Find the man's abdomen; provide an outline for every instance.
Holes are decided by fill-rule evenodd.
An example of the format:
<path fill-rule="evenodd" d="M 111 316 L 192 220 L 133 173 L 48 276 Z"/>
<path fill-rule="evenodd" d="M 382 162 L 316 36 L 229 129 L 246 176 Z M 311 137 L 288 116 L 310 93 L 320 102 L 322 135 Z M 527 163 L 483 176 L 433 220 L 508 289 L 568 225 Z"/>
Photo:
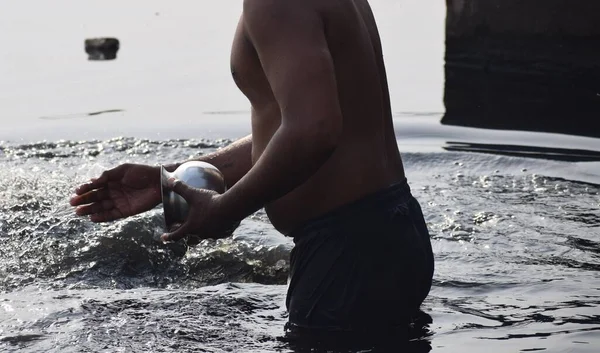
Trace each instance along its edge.
<path fill-rule="evenodd" d="M 325 164 L 322 168 L 304 183 L 288 194 L 266 206 L 265 209 L 273 226 L 279 231 L 286 235 L 311 220 L 334 210 L 374 192 L 381 190 L 396 182 L 403 180 L 405 176 L 401 163 L 387 164 L 383 163 L 384 152 L 363 151 L 359 152 L 350 150 L 342 146 Z"/>

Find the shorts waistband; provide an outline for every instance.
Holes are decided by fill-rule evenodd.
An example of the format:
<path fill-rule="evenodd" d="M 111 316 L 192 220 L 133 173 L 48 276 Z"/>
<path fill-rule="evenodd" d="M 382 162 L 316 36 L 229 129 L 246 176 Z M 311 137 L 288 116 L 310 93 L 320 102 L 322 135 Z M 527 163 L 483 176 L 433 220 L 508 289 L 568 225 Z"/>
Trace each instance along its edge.
<path fill-rule="evenodd" d="M 394 208 L 399 204 L 406 203 L 413 198 L 410 187 L 405 177 L 403 180 L 338 208 L 314 219 L 310 220 L 303 225 L 292 231 L 289 235 L 295 239 L 323 228 L 351 221 L 356 218 L 352 215 L 355 215 L 361 218 L 370 214 L 375 214 L 379 212 Z"/>

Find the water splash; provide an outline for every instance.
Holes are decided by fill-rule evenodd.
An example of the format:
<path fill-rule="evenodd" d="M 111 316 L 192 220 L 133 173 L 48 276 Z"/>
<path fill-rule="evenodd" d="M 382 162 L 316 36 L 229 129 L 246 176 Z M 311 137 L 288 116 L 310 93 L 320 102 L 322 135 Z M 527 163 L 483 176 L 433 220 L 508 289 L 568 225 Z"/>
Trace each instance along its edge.
<path fill-rule="evenodd" d="M 206 240 L 191 249 L 182 244 L 163 244 L 156 239 L 163 229 L 161 208 L 121 221 L 99 225 L 74 215 L 68 200 L 75 185 L 123 162 L 155 164 L 180 160 L 210 152 L 227 145 L 231 141 L 185 140 L 156 141 L 126 138 L 108 140 L 44 142 L 22 145 L 0 142 L 0 158 L 6 167 L 0 173 L 0 238 L 3 242 L 0 253 L 0 349 L 8 351 L 31 350 L 65 352 L 82 350 L 161 350 L 166 352 L 203 350 L 212 351 L 286 351 L 278 339 L 285 321 L 284 301 L 292 241 L 275 232 L 262 210 L 245 220 L 231 239 Z M 576 341 L 580 348 L 598 342 L 593 335 L 600 327 L 600 295 L 596 289 L 600 287 L 600 186 L 544 175 L 543 170 L 566 168 L 564 163 L 532 161 L 509 157 L 455 153 L 408 153 L 404 157 L 411 188 L 423 207 L 431 233 L 436 260 L 436 273 L 432 292 L 423 309 L 434 316 L 427 339 L 440 352 L 464 348 L 459 342 L 482 348 L 493 341 L 514 342 L 520 350 L 568 346 L 567 342 Z"/>

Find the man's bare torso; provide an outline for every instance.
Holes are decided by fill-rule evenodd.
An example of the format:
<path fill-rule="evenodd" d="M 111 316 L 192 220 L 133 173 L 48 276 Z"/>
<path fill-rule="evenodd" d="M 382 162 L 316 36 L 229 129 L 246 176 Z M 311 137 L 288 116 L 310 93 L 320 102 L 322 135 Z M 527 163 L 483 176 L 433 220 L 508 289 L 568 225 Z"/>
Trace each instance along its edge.
<path fill-rule="evenodd" d="M 339 100 L 343 116 L 343 130 L 341 139 L 334 153 L 309 180 L 288 194 L 265 207 L 272 224 L 280 231 L 285 234 L 309 220 L 403 179 L 404 172 L 393 129 L 388 89 L 380 41 L 375 22 L 367 0 L 303 0 L 301 5 L 317 13 L 322 20 L 328 47 L 334 62 Z M 242 14 L 235 36 L 231 56 L 231 67 L 235 82 L 252 104 L 252 159 L 254 163 L 259 159 L 281 122 L 281 111 L 275 99 L 253 45 L 248 36 Z"/>

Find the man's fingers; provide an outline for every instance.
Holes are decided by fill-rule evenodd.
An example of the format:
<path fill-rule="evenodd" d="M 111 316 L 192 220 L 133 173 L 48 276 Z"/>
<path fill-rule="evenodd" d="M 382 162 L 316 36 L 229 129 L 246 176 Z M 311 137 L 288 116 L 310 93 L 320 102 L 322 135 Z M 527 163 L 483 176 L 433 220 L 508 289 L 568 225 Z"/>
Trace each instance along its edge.
<path fill-rule="evenodd" d="M 81 185 L 75 189 L 75 193 L 78 195 L 82 195 L 97 188 L 101 186 L 101 184 L 92 180 L 92 181 L 89 182 Z"/>
<path fill-rule="evenodd" d="M 179 222 L 172 224 L 168 229 L 167 231 L 169 232 L 173 232 L 179 228 L 184 224 L 182 223 L 177 223 Z"/>
<path fill-rule="evenodd" d="M 182 197 L 189 203 L 190 203 L 193 193 L 194 188 L 189 186 L 181 181 L 177 179 L 173 178 L 168 179 L 168 183 L 172 190 L 176 193 Z"/>
<path fill-rule="evenodd" d="M 82 195 L 92 190 L 100 188 L 104 186 L 112 179 L 118 178 L 122 175 L 122 171 L 125 167 L 125 165 L 121 165 L 117 167 L 103 172 L 98 178 L 93 178 L 87 183 L 81 185 L 74 191 L 78 195 Z"/>
<path fill-rule="evenodd" d="M 77 195 L 81 195 L 85 194 L 90 191 L 101 188 L 101 187 L 105 186 L 108 181 L 108 177 L 107 172 L 105 172 L 98 178 L 93 178 L 88 182 L 84 184 L 81 185 L 74 190 Z"/>
<path fill-rule="evenodd" d="M 89 204 L 96 202 L 98 202 L 109 199 L 109 190 L 104 188 L 100 189 L 94 190 L 88 192 L 81 195 L 74 196 L 70 201 L 71 206 L 75 206 Z"/>
<path fill-rule="evenodd" d="M 82 216 L 94 214 L 102 212 L 111 210 L 114 208 L 114 204 L 112 200 L 105 200 L 100 202 L 96 202 L 91 204 L 79 207 L 75 210 L 77 215 Z"/>
<path fill-rule="evenodd" d="M 164 233 L 161 237 L 162 242 L 167 242 L 171 241 L 175 242 L 183 238 L 187 235 L 188 229 L 189 227 L 187 223 L 184 223 L 183 225 L 174 231 L 169 233 Z"/>

